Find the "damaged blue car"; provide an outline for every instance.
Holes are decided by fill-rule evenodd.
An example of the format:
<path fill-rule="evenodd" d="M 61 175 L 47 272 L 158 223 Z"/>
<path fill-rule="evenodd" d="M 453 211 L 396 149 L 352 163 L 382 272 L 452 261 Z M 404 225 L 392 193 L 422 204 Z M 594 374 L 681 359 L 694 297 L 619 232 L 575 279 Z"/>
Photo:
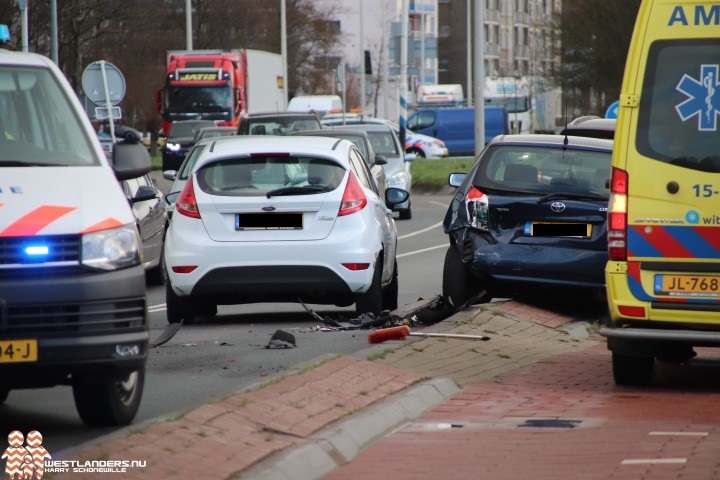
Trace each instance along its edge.
<path fill-rule="evenodd" d="M 489 301 L 493 298 L 511 298 L 550 288 L 578 289 L 600 295 L 605 291 L 604 269 L 607 262 L 607 218 L 612 140 L 559 135 L 505 135 L 494 138 L 480 154 L 468 173 L 451 173 L 448 184 L 457 188 L 442 224 L 450 242 L 443 268 L 443 294 L 455 306 Z"/>

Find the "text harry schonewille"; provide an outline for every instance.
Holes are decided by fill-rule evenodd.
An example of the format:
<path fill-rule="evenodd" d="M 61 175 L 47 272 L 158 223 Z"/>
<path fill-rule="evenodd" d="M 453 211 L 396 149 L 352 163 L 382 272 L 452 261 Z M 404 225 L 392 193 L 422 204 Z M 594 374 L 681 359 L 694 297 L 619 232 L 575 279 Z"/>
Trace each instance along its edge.
<path fill-rule="evenodd" d="M 147 462 L 143 460 L 89 460 L 85 461 L 69 460 L 50 460 L 45 462 L 45 467 L 44 472 L 47 473 L 51 472 L 58 473 L 72 472 L 77 473 L 126 473 L 129 468 L 143 468 L 147 466 Z"/>

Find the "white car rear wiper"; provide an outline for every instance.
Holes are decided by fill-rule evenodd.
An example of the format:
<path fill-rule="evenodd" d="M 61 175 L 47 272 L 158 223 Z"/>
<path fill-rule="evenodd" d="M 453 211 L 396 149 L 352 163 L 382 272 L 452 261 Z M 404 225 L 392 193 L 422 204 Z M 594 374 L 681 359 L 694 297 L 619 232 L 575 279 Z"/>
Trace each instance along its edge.
<path fill-rule="evenodd" d="M 269 198 L 273 196 L 292 195 L 299 195 L 316 193 L 326 191 L 326 186 L 291 186 L 289 187 L 284 187 L 272 190 L 266 193 L 266 197 Z"/>

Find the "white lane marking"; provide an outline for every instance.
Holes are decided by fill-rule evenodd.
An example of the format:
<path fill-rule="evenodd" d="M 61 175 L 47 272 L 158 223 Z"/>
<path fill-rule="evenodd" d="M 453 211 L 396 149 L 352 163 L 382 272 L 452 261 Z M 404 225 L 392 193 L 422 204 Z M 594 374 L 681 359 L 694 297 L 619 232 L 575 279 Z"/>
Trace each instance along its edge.
<path fill-rule="evenodd" d="M 165 311 L 166 309 L 166 304 L 164 303 L 160 304 L 151 306 L 148 307 L 148 312 L 152 313 L 153 312 Z"/>
<path fill-rule="evenodd" d="M 428 202 L 431 203 L 444 207 L 445 207 L 449 206 L 445 203 L 441 203 L 441 202 L 431 200 L 431 201 Z"/>
<path fill-rule="evenodd" d="M 664 459 L 626 459 L 621 462 L 622 465 L 631 465 L 654 464 L 685 464 L 688 460 L 685 458 L 666 458 Z"/>
<path fill-rule="evenodd" d="M 436 228 L 442 225 L 442 222 L 439 222 L 426 228 L 421 230 L 416 231 L 412 233 L 400 236 L 398 236 L 398 240 L 407 238 L 426 232 Z"/>
<path fill-rule="evenodd" d="M 710 432 L 673 432 L 659 431 L 654 432 L 649 432 L 649 435 L 656 435 L 677 436 L 708 436 Z"/>
<path fill-rule="evenodd" d="M 444 245 L 439 245 L 432 247 L 427 248 L 418 250 L 396 255 L 396 258 L 401 258 L 407 256 L 413 255 L 441 248 L 446 248 L 450 245 L 446 244 L 442 244 Z"/>

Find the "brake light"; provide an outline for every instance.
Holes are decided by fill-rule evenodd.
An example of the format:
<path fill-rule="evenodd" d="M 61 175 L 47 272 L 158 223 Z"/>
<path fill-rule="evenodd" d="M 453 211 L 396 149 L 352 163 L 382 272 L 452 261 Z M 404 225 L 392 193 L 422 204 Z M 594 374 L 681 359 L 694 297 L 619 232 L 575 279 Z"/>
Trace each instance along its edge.
<path fill-rule="evenodd" d="M 619 313 L 624 317 L 645 318 L 645 308 L 640 306 L 631 306 L 619 305 L 618 308 Z"/>
<path fill-rule="evenodd" d="M 610 260 L 615 261 L 627 261 L 627 209 L 628 175 L 626 171 L 613 167 L 610 185 L 609 209 L 608 224 L 608 255 Z"/>
<path fill-rule="evenodd" d="M 472 187 L 466 195 L 466 199 L 465 203 L 468 220 L 471 226 L 475 228 L 487 230 L 488 228 L 488 209 L 489 201 L 487 195 L 475 187 Z"/>
<path fill-rule="evenodd" d="M 343 266 L 349 270 L 354 271 L 359 271 L 366 270 L 369 268 L 370 264 L 368 263 L 342 263 Z"/>
<path fill-rule="evenodd" d="M 197 267 L 198 266 L 191 265 L 189 266 L 175 266 L 171 267 L 172 271 L 175 273 L 181 274 L 185 274 L 193 272 Z"/>
<path fill-rule="evenodd" d="M 350 171 L 349 176 L 341 202 L 341 205 L 338 213 L 338 217 L 348 215 L 362 210 L 368 203 L 367 199 L 354 172 Z"/>
<path fill-rule="evenodd" d="M 194 175 L 190 175 L 183 189 L 177 199 L 175 205 L 175 210 L 176 212 L 189 217 L 200 219 L 201 217 L 194 193 L 194 188 L 193 183 Z"/>

